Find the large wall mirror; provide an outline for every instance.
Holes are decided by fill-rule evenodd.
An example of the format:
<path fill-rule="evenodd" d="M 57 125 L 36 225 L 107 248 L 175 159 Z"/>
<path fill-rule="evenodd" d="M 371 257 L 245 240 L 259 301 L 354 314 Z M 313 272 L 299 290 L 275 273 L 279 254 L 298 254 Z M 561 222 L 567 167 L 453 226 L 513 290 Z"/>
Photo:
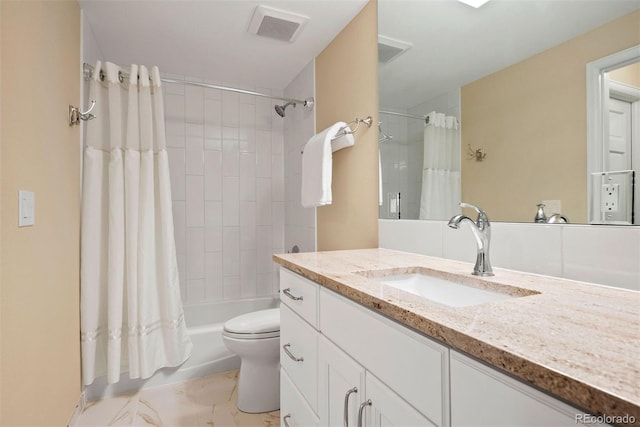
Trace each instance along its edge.
<path fill-rule="evenodd" d="M 594 172 L 640 171 L 639 110 L 633 99 L 640 86 L 640 40 L 640 2 L 636 0 L 530 0 L 526 1 L 492 0 L 477 9 L 455 0 L 378 0 L 379 40 L 380 147 L 382 175 L 382 199 L 380 219 L 447 219 L 459 211 L 458 202 L 462 201 L 482 206 L 493 221 L 534 222 L 541 203 L 546 217 L 562 222 L 628 224 L 634 220 L 619 213 L 633 203 L 633 173 L 613 173 L 595 177 Z M 601 134 L 630 130 L 622 143 L 601 142 L 603 156 L 596 167 L 587 144 L 587 65 L 627 50 L 627 55 L 614 66 L 610 62 L 595 73 L 597 79 L 605 78 L 616 82 L 608 85 L 613 99 L 629 103 L 619 106 L 616 101 L 603 100 Z M 599 212 L 600 221 L 593 219 L 592 207 L 599 209 L 614 201 L 613 216 Z M 636 205 L 635 224 L 639 224 L 640 214 Z M 625 118 L 616 112 L 621 108 L 628 112 Z"/>

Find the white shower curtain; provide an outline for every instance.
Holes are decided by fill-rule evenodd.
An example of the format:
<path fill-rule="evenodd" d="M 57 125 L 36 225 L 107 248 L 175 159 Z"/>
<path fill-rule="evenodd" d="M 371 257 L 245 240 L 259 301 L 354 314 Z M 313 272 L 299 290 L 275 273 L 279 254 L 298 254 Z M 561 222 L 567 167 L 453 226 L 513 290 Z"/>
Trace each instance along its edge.
<path fill-rule="evenodd" d="M 180 293 L 173 229 L 172 210 L 167 153 L 165 149 L 164 110 L 158 68 L 151 69 L 151 77 L 146 67 L 133 65 L 127 71 L 130 77 L 122 79 L 119 67 L 114 64 L 97 62 L 90 84 L 90 99 L 97 101 L 93 112 L 97 117 L 88 123 L 83 161 L 81 252 L 81 338 L 83 381 L 87 386 L 97 377 L 106 375 L 109 383 L 119 382 L 121 373 L 128 372 L 130 378 L 149 378 L 158 368 L 179 365 L 190 356 L 192 345 L 185 326 Z"/>
<path fill-rule="evenodd" d="M 424 153 L 422 187 L 419 219 L 446 220 L 460 212 L 460 128 L 458 120 L 454 117 L 433 111 L 428 115 L 430 122 L 424 126 Z"/>

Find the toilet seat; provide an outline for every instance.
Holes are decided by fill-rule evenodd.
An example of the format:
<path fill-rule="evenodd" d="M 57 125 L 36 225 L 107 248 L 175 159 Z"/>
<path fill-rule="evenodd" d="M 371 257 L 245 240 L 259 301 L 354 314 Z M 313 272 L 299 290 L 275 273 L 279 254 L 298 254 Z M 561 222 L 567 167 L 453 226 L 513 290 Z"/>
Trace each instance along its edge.
<path fill-rule="evenodd" d="M 238 316 L 225 322 L 223 332 L 225 336 L 237 339 L 262 339 L 280 337 L 280 308 L 272 309 L 258 311 Z"/>
<path fill-rule="evenodd" d="M 251 340 L 260 339 L 275 338 L 280 336 L 280 332 L 278 331 L 262 333 L 235 333 L 227 331 L 223 331 L 223 335 L 229 338 Z"/>

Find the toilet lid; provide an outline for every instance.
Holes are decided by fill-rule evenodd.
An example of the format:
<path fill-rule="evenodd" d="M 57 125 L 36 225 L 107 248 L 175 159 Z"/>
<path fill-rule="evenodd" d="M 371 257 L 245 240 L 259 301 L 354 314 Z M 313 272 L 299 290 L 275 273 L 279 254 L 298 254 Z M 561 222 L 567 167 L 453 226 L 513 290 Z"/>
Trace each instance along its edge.
<path fill-rule="evenodd" d="M 279 332 L 280 328 L 280 308 L 272 309 L 258 311 L 238 316 L 227 321 L 224 325 L 224 331 L 240 334 L 255 334 Z"/>

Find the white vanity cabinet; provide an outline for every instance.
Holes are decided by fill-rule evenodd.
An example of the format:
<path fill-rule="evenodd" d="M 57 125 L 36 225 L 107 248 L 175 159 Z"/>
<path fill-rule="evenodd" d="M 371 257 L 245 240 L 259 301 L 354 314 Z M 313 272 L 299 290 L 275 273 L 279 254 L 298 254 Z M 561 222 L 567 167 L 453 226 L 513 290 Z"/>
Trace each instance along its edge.
<path fill-rule="evenodd" d="M 450 368 L 451 394 L 451 426 L 520 426 L 524 427 L 553 426 L 573 426 L 580 424 L 579 419 L 584 413 L 548 395 L 464 355 L 452 350 Z M 588 423 L 592 426 L 604 426 L 605 424 Z"/>
<path fill-rule="evenodd" d="M 281 268 L 281 390 L 282 395 L 281 410 L 283 426 L 411 427 L 416 426 L 576 426 L 582 412 L 546 394 L 402 325 L 286 269 Z"/>

